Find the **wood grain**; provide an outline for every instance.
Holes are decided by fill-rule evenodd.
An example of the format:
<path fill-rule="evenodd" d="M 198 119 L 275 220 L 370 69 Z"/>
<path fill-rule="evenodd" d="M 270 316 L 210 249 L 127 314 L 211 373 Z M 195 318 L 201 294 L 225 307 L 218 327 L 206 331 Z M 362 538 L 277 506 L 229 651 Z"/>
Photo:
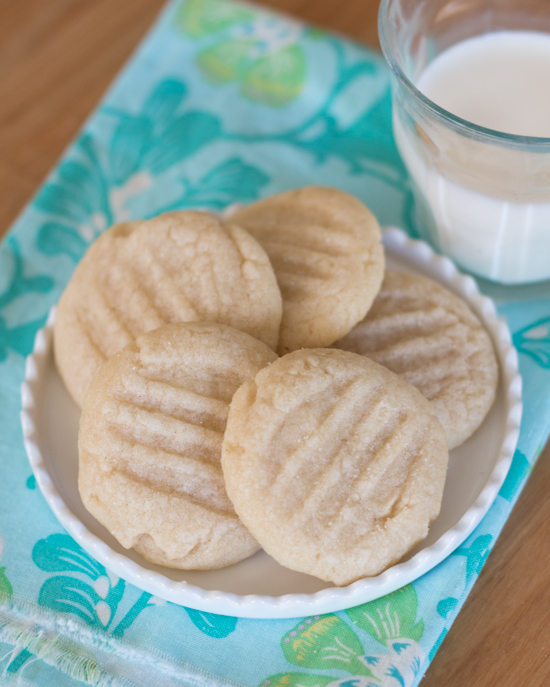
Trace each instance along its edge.
<path fill-rule="evenodd" d="M 4 232 L 75 135 L 162 7 L 163 0 L 19 0 L 0 0 L 0 199 L 0 234 Z"/>
<path fill-rule="evenodd" d="M 8 228 L 85 120 L 146 31 L 163 5 L 161 0 L 0 0 L 0 235 Z M 470 596 L 422 682 L 422 687 L 548 687 L 550 683 L 550 624 L 547 619 L 550 602 L 550 494 L 550 449 L 545 450 Z M 264 4 L 369 44 L 377 45 L 376 19 L 378 0 L 269 0 Z"/>
<path fill-rule="evenodd" d="M 422 681 L 422 687 L 547 687 L 550 683 L 550 625 L 547 620 L 550 606 L 550 502 L 548 495 L 550 488 L 550 445 L 545 449 L 469 597 Z"/>

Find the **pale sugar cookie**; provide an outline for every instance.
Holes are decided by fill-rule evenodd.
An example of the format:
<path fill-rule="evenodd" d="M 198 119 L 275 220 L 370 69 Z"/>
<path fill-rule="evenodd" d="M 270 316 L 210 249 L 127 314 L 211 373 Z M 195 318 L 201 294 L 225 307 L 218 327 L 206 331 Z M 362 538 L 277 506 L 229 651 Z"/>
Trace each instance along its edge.
<path fill-rule="evenodd" d="M 54 333 L 56 363 L 68 390 L 79 405 L 89 384 L 100 365 L 139 335 L 167 323 L 183 321 L 212 321 L 229 325 L 246 332 L 275 349 L 277 342 L 282 309 L 281 297 L 269 260 L 260 245 L 242 229 L 230 223 L 222 223 L 207 213 L 185 211 L 164 214 L 150 220 L 119 224 L 106 231 L 90 248 L 76 269 L 59 303 Z"/>
<path fill-rule="evenodd" d="M 79 431 L 79 489 L 84 505 L 126 548 L 133 548 L 151 562 L 182 569 L 209 569 L 230 565 L 253 554 L 260 547 L 239 520 L 226 493 L 220 462 L 222 442 L 230 400 L 239 386 L 278 357 L 266 345 L 233 328 L 213 323 L 181 323 L 164 326 L 141 336 L 101 366 L 85 397 Z"/>
<path fill-rule="evenodd" d="M 366 357 L 334 349 L 306 349 L 289 354 L 273 363 L 241 387 L 232 399 L 222 450 L 222 465 L 228 494 L 241 520 L 269 554 L 286 566 L 342 586 L 363 577 L 376 575 L 399 560 L 428 534 L 429 523 L 439 514 L 448 457 L 446 437 L 430 403 L 412 385 Z"/>
<path fill-rule="evenodd" d="M 371 212 L 355 197 L 337 189 L 322 187 L 307 187 L 276 195 L 239 210 L 232 216 L 231 221 L 243 227 L 257 239 L 266 251 L 273 266 L 283 298 L 283 313 L 278 350 L 280 355 L 304 347 L 310 348 L 327 346 L 343 336 L 365 315 L 378 291 L 383 277 L 384 257 L 379 226 Z"/>
<path fill-rule="evenodd" d="M 379 294 L 366 317 L 345 337 L 336 343 L 335 347 L 364 355 L 387 367 L 414 385 L 433 403 L 437 416 L 446 432 L 450 449 L 459 446 L 478 428 L 491 407 L 495 398 L 498 381 L 498 366 L 490 338 L 477 318 L 462 300 L 434 281 L 415 274 L 387 271 Z"/>

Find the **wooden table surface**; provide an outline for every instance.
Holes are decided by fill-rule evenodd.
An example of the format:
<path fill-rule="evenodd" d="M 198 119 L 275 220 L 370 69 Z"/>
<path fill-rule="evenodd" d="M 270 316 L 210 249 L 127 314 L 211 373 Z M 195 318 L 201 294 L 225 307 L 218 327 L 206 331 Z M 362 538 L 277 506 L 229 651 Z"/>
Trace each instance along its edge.
<path fill-rule="evenodd" d="M 162 0 L 0 0 L 0 236 L 4 233 L 66 147 L 162 7 Z M 548 687 L 550 683 L 550 583 L 550 447 L 546 448 L 466 603 L 425 676 L 421 687 Z M 376 18 L 379 0 L 265 0 L 265 4 L 377 47 Z"/>

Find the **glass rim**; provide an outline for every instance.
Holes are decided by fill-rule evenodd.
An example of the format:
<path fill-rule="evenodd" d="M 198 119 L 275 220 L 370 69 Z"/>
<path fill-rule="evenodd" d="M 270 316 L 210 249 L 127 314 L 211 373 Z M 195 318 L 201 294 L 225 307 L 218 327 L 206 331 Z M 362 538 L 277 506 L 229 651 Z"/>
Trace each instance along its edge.
<path fill-rule="evenodd" d="M 520 148 L 528 147 L 539 147 L 550 148 L 550 137 L 525 136 L 507 133 L 475 124 L 454 114 L 438 105 L 422 93 L 407 77 L 395 59 L 388 37 L 387 17 L 390 4 L 398 0 L 381 0 L 378 16 L 378 33 L 382 52 L 393 73 L 403 87 L 418 101 L 425 107 L 460 133 L 466 133 L 477 140 Z"/>

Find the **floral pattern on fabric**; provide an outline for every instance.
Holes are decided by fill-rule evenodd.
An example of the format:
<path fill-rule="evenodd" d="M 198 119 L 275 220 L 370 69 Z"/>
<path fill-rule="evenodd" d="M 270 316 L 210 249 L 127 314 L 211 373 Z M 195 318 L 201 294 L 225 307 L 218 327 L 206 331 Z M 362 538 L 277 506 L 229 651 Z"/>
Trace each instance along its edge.
<path fill-rule="evenodd" d="M 246 98 L 273 107 L 285 106 L 301 94 L 306 78 L 306 59 L 300 42 L 305 32 L 303 26 L 289 19 L 254 11 L 224 0 L 187 0 L 181 5 L 176 17 L 175 24 L 186 36 L 197 39 L 210 38 L 209 44 L 197 52 L 197 64 L 206 78 L 213 83 L 221 85 L 236 82 L 240 84 L 240 93 Z"/>
<path fill-rule="evenodd" d="M 49 577 L 41 587 L 38 602 L 55 611 L 73 613 L 93 628 L 109 629 L 114 619 L 117 608 L 124 592 L 125 582 L 108 571 L 85 552 L 67 535 L 55 534 L 38 541 L 33 550 L 33 560 L 40 569 L 53 573 L 70 573 Z M 152 595 L 144 593 L 138 602 L 113 630 L 114 635 L 122 635 L 124 630 L 151 599 Z"/>
<path fill-rule="evenodd" d="M 13 589 L 9 580 L 5 573 L 6 567 L 0 567 L 0 594 L 3 594 L 9 597 L 13 594 Z M 3 552 L 3 542 L 0 537 L 0 560 Z"/>
<path fill-rule="evenodd" d="M 59 165 L 56 178 L 42 189 L 35 202 L 35 207 L 50 216 L 42 225 L 36 239 L 37 248 L 47 256 L 65 254 L 76 262 L 81 258 L 88 246 L 100 233 L 113 224 L 132 219 L 128 204 L 131 199 L 155 187 L 165 172 L 223 135 L 220 118 L 207 112 L 185 109 L 187 87 L 183 82 L 173 79 L 162 80 L 152 91 L 138 113 L 132 114 L 111 109 L 105 112 L 116 121 L 107 151 L 100 150 L 92 136 L 86 133 L 76 141 L 70 158 Z M 268 178 L 260 169 L 244 162 L 238 157 L 232 157 L 213 168 L 196 183 L 183 176 L 179 179 L 180 193 L 169 202 L 149 207 L 149 216 L 176 209 L 204 207 L 220 209 L 231 203 L 255 200 Z"/>
<path fill-rule="evenodd" d="M 539 365 L 544 368 L 550 369 L 550 316 L 539 320 L 516 332 L 513 337 L 513 343 L 519 352 L 529 356 Z"/>
<path fill-rule="evenodd" d="M 46 274 L 36 274 L 28 273 L 25 267 L 19 244 L 15 236 L 10 236 L 6 241 L 7 252 L 3 254 L 4 260 L 0 265 L 0 274 L 2 278 L 7 278 L 8 282 L 3 292 L 0 291 L 0 364 L 8 358 L 9 349 L 23 356 L 28 355 L 32 349 L 36 330 L 44 324 L 47 314 L 37 319 L 27 319 L 25 312 L 19 312 L 16 317 L 9 318 L 7 312 L 25 297 L 31 294 L 45 294 L 52 290 L 54 283 L 52 277 Z"/>
<path fill-rule="evenodd" d="M 347 677 L 339 679 L 318 673 L 287 672 L 270 676 L 261 683 L 262 687 L 412 687 L 425 658 L 423 650 L 419 643 L 424 631 L 424 621 L 417 619 L 418 599 L 413 585 L 408 585 L 392 593 L 372 602 L 350 609 L 346 612 L 354 627 L 359 628 L 385 648 L 383 652 L 368 652 L 355 630 L 338 615 L 332 614 L 304 619 L 283 637 L 281 645 L 286 661 L 298 667 L 310 670 L 338 670 L 348 673 Z"/>

